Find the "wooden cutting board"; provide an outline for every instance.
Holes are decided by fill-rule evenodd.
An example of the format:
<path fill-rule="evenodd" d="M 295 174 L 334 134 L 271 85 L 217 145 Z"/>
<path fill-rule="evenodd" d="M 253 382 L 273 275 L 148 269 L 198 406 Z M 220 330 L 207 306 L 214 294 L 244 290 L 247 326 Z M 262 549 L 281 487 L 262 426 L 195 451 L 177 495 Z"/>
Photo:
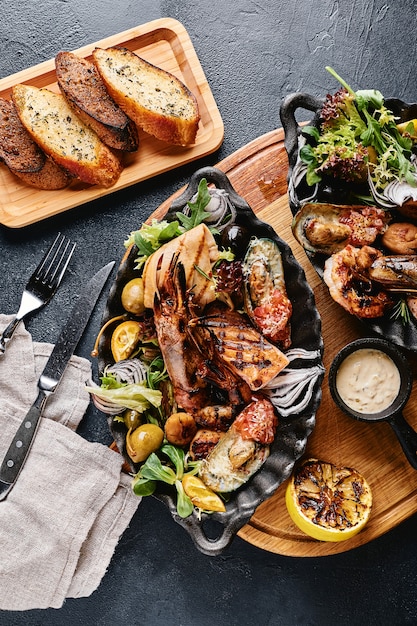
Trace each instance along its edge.
<path fill-rule="evenodd" d="M 126 47 L 151 63 L 173 74 L 185 83 L 197 99 L 200 115 L 200 123 L 195 143 L 189 147 L 175 146 L 158 140 L 139 129 L 139 148 L 136 152 L 123 154 L 124 169 L 118 181 L 110 188 L 105 189 L 96 185 L 88 185 L 75 180 L 65 189 L 50 191 L 35 189 L 20 182 L 3 164 L 0 168 L 0 224 L 13 228 L 20 228 L 89 202 L 205 156 L 217 150 L 223 140 L 224 131 L 222 118 L 188 33 L 181 23 L 171 18 L 160 18 L 85 46 L 75 51 L 78 56 L 92 60 L 91 54 L 95 47 L 105 48 L 113 46 Z M 22 83 L 59 92 L 55 71 L 55 60 L 54 58 L 6 77 L 0 80 L 0 97 L 10 99 L 13 86 Z"/>
<path fill-rule="evenodd" d="M 366 326 L 345 312 L 330 297 L 327 289 L 310 264 L 304 252 L 292 235 L 291 226 L 292 217 L 286 193 L 287 158 L 283 142 L 283 130 L 278 129 L 256 139 L 219 163 L 217 167 L 227 173 L 237 192 L 244 197 L 260 218 L 273 226 L 279 236 L 289 244 L 295 256 L 305 271 L 309 283 L 314 291 L 317 307 L 322 319 L 322 331 L 324 342 L 324 364 L 326 371 L 322 389 L 322 401 L 316 416 L 316 426 L 308 441 L 306 456 L 354 467 L 366 477 L 373 491 L 373 508 L 371 518 L 364 530 L 351 540 L 335 543 L 319 542 L 308 537 L 296 528 L 289 517 L 285 504 L 286 482 L 267 500 L 258 507 L 248 524 L 239 531 L 238 536 L 260 548 L 283 555 L 303 557 L 324 556 L 347 551 L 372 540 L 399 524 L 417 511 L 417 473 L 408 463 L 393 432 L 387 423 L 367 424 L 355 421 L 343 414 L 334 404 L 329 391 L 327 373 L 334 357 L 343 346 L 356 338 L 367 336 Z M 405 418 L 417 429 L 417 398 L 414 384 L 411 397 L 404 411 Z M 162 217 L 174 198 L 184 190 L 180 190 L 161 206 L 152 217 Z M 417 369 L 417 356 L 407 354 L 415 376 Z"/>

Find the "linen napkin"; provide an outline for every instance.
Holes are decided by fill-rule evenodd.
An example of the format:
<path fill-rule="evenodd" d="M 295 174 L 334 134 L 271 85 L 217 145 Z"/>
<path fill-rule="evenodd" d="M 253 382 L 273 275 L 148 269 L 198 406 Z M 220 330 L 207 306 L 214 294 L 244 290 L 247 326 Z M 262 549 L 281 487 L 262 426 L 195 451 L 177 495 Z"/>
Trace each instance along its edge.
<path fill-rule="evenodd" d="M 130 489 L 131 478 L 122 472 L 123 456 L 104 445 L 87 441 L 75 432 L 89 403 L 89 395 L 84 389 L 85 383 L 91 376 L 91 364 L 85 359 L 73 355 L 55 393 L 49 398 L 29 455 L 14 487 L 5 500 L 0 502 L 0 609 L 14 611 L 61 607 L 66 598 L 88 597 L 99 586 L 119 540 L 141 501 Z M 33 342 L 31 336 L 21 323 L 0 362 L 0 460 L 2 460 L 21 421 L 37 395 L 37 380 L 52 349 L 52 344 Z M 0 331 L 5 328 L 12 317 L 0 314 Z"/>

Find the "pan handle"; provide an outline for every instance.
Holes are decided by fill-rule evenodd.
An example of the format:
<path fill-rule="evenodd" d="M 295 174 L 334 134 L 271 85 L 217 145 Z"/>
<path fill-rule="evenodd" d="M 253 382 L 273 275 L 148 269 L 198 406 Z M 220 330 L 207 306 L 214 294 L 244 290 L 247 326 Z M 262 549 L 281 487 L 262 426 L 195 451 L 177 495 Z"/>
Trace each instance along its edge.
<path fill-rule="evenodd" d="M 180 517 L 176 509 L 176 505 L 171 496 L 166 493 L 158 492 L 152 496 L 165 504 L 169 509 L 174 521 L 186 530 L 199 551 L 209 556 L 216 556 L 221 554 L 224 550 L 230 546 L 240 528 L 246 524 L 254 513 L 255 507 L 249 506 L 236 510 L 236 506 L 229 509 L 224 513 L 203 514 L 202 518 L 194 511 L 191 515 L 185 518 Z"/>
<path fill-rule="evenodd" d="M 412 467 L 417 470 L 417 434 L 405 419 L 402 413 L 400 412 L 388 420 L 391 427 L 396 435 L 399 442 L 405 454 L 407 459 Z"/>
<path fill-rule="evenodd" d="M 188 201 L 190 201 L 198 191 L 200 181 L 205 178 L 208 183 L 213 183 L 219 189 L 224 189 L 228 194 L 230 201 L 239 209 L 246 210 L 250 210 L 248 203 L 236 191 L 232 185 L 227 175 L 222 171 L 215 167 L 207 166 L 195 171 L 191 177 L 188 185 L 182 194 L 173 201 L 170 206 L 169 212 L 181 211 Z"/>
<path fill-rule="evenodd" d="M 301 108 L 317 113 L 323 106 L 324 100 L 306 93 L 296 92 L 285 97 L 282 102 L 280 109 L 280 118 L 285 134 L 284 145 L 288 155 L 290 170 L 293 168 L 297 160 L 299 145 L 299 138 L 301 134 L 301 128 L 298 123 L 296 117 L 296 111 Z"/>

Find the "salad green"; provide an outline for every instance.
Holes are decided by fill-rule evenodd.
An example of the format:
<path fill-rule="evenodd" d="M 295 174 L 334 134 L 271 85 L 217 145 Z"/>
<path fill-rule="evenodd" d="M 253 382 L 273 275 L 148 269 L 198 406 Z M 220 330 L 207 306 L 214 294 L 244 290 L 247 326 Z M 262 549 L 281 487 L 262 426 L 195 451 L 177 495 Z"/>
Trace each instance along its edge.
<path fill-rule="evenodd" d="M 141 467 L 139 471 L 134 477 L 132 486 L 134 493 L 138 496 L 147 496 L 153 494 L 159 481 L 175 487 L 177 492 L 177 511 L 180 517 L 188 517 L 193 512 L 194 506 L 190 498 L 185 493 L 182 483 L 184 476 L 188 474 L 195 475 L 198 471 L 200 462 L 187 460 L 184 450 L 170 444 L 164 444 L 159 451 L 162 455 L 167 456 L 172 465 L 164 464 L 156 453 L 152 453 Z"/>
<path fill-rule="evenodd" d="M 366 182 L 368 173 L 375 188 L 381 192 L 391 181 L 403 181 L 412 186 L 417 186 L 416 170 L 411 160 L 413 142 L 408 132 L 400 133 L 394 113 L 385 106 L 383 94 L 375 89 L 354 91 L 331 67 L 325 68 L 341 83 L 342 88 L 333 95 L 328 95 L 320 112 L 320 128 L 310 126 L 304 127 L 302 133 L 312 141 L 300 149 L 300 158 L 307 166 L 306 180 L 309 185 L 313 185 L 322 180 L 323 173 L 351 182 Z"/>

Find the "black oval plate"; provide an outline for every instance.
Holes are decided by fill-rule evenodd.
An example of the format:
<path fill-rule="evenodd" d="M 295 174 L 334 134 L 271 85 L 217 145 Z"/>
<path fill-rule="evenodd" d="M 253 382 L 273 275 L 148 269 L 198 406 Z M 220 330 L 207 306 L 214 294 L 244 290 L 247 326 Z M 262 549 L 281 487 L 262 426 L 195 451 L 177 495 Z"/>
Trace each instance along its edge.
<path fill-rule="evenodd" d="M 271 447 L 271 454 L 261 469 L 247 484 L 231 495 L 224 513 L 204 514 L 200 517 L 195 513 L 185 519 L 178 516 L 173 490 L 159 488 L 154 496 L 168 506 L 174 520 L 188 531 L 198 549 L 209 556 L 219 554 L 228 546 L 239 529 L 246 524 L 259 504 L 274 493 L 277 488 L 290 474 L 296 461 L 304 452 L 308 437 L 315 426 L 315 414 L 321 399 L 321 384 L 324 374 L 322 363 L 323 345 L 321 333 L 321 321 L 315 305 L 314 296 L 306 280 L 304 272 L 294 257 L 288 245 L 278 237 L 272 227 L 259 220 L 246 202 L 235 191 L 226 175 L 218 169 L 209 167 L 195 172 L 183 194 L 173 202 L 164 219 L 175 219 L 176 212 L 181 211 L 197 191 L 200 180 L 204 178 L 218 188 L 226 190 L 236 209 L 235 224 L 251 235 L 270 238 L 276 241 L 281 251 L 288 295 L 293 305 L 291 354 L 296 354 L 286 370 L 304 368 L 311 383 L 302 391 L 303 405 L 301 409 L 280 419 L 275 440 Z M 134 260 L 139 253 L 134 245 L 122 261 L 108 297 L 103 319 L 103 325 L 112 318 L 123 313 L 120 297 L 124 284 L 138 273 L 134 268 Z M 105 366 L 113 362 L 110 347 L 112 325 L 103 333 L 99 346 L 99 369 L 101 373 Z M 125 440 L 126 430 L 123 424 L 115 423 L 110 417 L 109 424 L 116 443 L 125 456 Z M 298 356 L 304 349 L 309 355 L 307 359 Z"/>
<path fill-rule="evenodd" d="M 338 204 L 358 204 L 351 195 L 352 185 L 336 185 L 328 180 L 324 183 L 320 183 L 312 192 L 313 187 L 308 187 L 304 178 L 299 179 L 296 168 L 299 164 L 299 151 L 304 141 L 302 134 L 302 128 L 297 121 L 296 117 L 298 109 L 305 109 L 315 114 L 309 125 L 318 126 L 320 109 L 325 101 L 305 93 L 294 93 L 286 97 L 283 101 L 280 108 L 280 116 L 285 135 L 284 144 L 288 155 L 289 165 L 287 180 L 288 184 L 289 202 L 292 214 L 295 215 L 305 201 L 314 202 L 328 202 Z M 382 318 L 367 320 L 359 318 L 366 328 L 376 334 L 380 335 L 397 345 L 417 352 L 417 323 L 413 318 L 406 324 L 387 315 Z M 400 123 L 417 117 L 417 103 L 408 104 L 398 99 L 386 99 L 385 104 L 399 119 Z M 321 254 L 316 254 L 306 251 L 307 256 L 319 276 L 323 276 L 324 264 L 327 257 Z M 368 189 L 362 190 L 367 193 Z"/>

